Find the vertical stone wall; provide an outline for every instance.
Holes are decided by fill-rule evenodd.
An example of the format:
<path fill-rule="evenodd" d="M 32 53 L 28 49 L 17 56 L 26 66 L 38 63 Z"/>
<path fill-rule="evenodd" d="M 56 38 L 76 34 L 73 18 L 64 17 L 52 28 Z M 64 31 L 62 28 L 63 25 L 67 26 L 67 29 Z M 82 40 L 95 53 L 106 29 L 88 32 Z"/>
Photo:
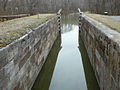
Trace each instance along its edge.
<path fill-rule="evenodd" d="M 53 44 L 59 33 L 59 28 L 57 24 L 57 16 L 52 19 L 45 22 L 47 23 L 45 23 L 41 25 L 22 37 L 18 40 L 17 40 L 6 47 L 1 49 L 0 50 L 0 90 L 30 90 L 35 80 L 43 65 L 50 50 Z"/>
<path fill-rule="evenodd" d="M 83 40 L 84 43 L 88 53 L 90 60 L 90 61 L 92 65 L 98 82 L 101 90 L 120 90 L 120 33 L 119 33 L 114 30 L 112 30 L 101 23 L 92 19 L 91 18 L 84 15 L 82 17 L 81 23 L 82 21 L 82 26 L 80 30 L 80 35 Z"/>

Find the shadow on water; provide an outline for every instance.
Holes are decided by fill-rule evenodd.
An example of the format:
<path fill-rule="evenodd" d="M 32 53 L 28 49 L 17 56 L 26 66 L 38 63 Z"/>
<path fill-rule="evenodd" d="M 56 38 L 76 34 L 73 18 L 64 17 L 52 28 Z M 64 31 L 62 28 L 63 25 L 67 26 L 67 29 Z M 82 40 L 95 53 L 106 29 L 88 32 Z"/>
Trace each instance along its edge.
<path fill-rule="evenodd" d="M 83 65 L 84 66 L 84 70 L 86 79 L 86 83 L 87 83 L 88 90 L 100 90 L 99 86 L 96 79 L 95 74 L 91 65 L 87 52 L 84 44 L 81 38 L 80 37 L 79 35 L 79 48 L 81 53 Z"/>
<path fill-rule="evenodd" d="M 48 90 L 49 88 L 49 87 L 53 73 L 57 58 L 59 52 L 61 48 L 60 46 L 61 42 L 61 39 L 60 34 L 59 36 L 55 42 L 51 50 L 49 55 L 48 56 L 46 61 L 43 67 L 42 68 L 42 69 L 39 74 L 32 88 L 32 90 Z"/>
<path fill-rule="evenodd" d="M 61 36 L 56 40 L 54 45 L 41 71 L 36 80 L 32 89 L 33 90 L 99 90 L 99 86 L 98 85 L 95 77 L 94 72 L 92 69 L 87 53 L 83 43 L 81 39 L 79 39 L 78 21 L 78 17 L 77 14 L 72 14 L 68 15 L 62 16 L 62 25 Z"/>

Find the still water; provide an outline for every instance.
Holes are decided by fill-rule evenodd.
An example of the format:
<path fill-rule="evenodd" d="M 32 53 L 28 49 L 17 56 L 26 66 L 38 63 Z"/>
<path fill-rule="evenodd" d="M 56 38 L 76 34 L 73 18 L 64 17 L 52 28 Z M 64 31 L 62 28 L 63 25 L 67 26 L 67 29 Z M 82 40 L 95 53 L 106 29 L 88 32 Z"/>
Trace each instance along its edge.
<path fill-rule="evenodd" d="M 72 14 L 70 15 L 66 15 L 62 16 L 62 28 L 61 33 L 53 46 L 53 47 L 46 61 L 33 86 L 32 90 L 99 90 L 99 87 L 96 80 L 92 67 L 91 67 L 89 59 L 83 43 L 81 39 L 79 37 L 78 21 L 78 17 L 76 14 Z"/>

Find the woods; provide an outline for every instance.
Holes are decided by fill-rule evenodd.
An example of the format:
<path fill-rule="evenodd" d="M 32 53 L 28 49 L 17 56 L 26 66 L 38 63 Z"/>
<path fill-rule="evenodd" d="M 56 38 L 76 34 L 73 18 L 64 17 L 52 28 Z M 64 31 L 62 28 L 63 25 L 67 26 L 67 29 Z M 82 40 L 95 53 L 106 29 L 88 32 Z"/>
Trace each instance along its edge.
<path fill-rule="evenodd" d="M 0 0 L 0 12 L 1 16 L 3 14 L 29 14 L 33 15 L 32 14 L 52 12 L 57 12 L 61 7 L 65 12 L 72 11 L 76 11 L 78 7 L 82 9 L 82 11 L 89 11 L 95 13 L 102 13 L 106 11 L 110 13 L 111 14 L 115 15 L 120 14 L 120 0 Z"/>
<path fill-rule="evenodd" d="M 119 15 L 120 13 L 120 0 L 85 0 L 84 3 L 85 7 L 84 7 L 86 11 L 90 11 L 94 13 L 98 13 L 101 14 L 106 11 L 110 14 L 113 15 Z"/>
<path fill-rule="evenodd" d="M 32 14 L 42 13 L 49 12 L 56 12 L 61 8 L 65 11 L 70 11 L 77 10 L 78 7 L 82 7 L 83 3 L 83 0 L 0 0 L 0 14 L 21 14 L 25 13 L 23 14 L 29 14 L 27 13 Z"/>

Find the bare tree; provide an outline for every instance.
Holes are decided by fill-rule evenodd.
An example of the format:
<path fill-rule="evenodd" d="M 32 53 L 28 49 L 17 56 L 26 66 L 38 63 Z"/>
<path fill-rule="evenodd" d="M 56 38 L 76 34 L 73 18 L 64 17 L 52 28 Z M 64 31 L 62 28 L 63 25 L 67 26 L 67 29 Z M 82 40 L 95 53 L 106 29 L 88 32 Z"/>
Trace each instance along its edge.
<path fill-rule="evenodd" d="M 82 9 L 82 11 L 89 11 L 95 13 L 104 13 L 102 12 L 107 11 L 111 14 L 120 14 L 120 0 L 0 0 L 0 11 L 7 12 L 9 14 L 15 14 L 28 13 L 32 15 L 33 14 L 42 13 L 49 12 L 47 13 L 53 12 L 57 12 L 61 7 L 65 12 L 69 12 L 77 10 L 78 7 Z"/>

